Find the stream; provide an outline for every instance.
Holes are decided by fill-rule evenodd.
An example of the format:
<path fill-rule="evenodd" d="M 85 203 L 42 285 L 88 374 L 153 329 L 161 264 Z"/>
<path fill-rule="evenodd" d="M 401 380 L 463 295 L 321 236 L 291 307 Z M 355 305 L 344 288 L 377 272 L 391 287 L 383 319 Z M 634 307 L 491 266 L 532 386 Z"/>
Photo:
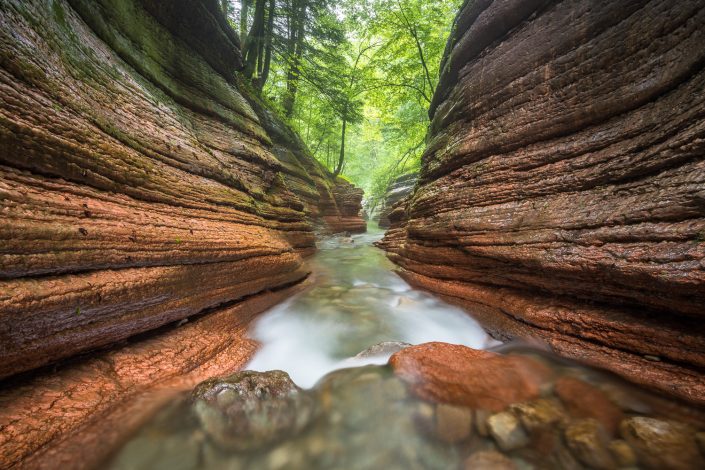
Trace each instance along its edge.
<path fill-rule="evenodd" d="M 249 334 L 262 345 L 245 370 L 229 378 L 211 380 L 162 409 L 113 455 L 105 467 L 123 470 L 194 469 L 431 469 L 638 468 L 637 462 L 655 453 L 657 468 L 668 458 L 697 461 L 698 450 L 691 450 L 697 428 L 690 422 L 658 421 L 672 417 L 678 408 L 610 375 L 556 358 L 544 352 L 503 345 L 491 338 L 467 313 L 411 286 L 398 277 L 383 252 L 372 245 L 384 234 L 375 228 L 365 235 L 331 237 L 320 241 L 319 252 L 309 262 L 313 272 L 312 287 L 259 317 Z M 540 399 L 493 414 L 485 410 L 433 403 L 416 397 L 387 364 L 390 355 L 406 345 L 436 341 L 465 345 L 475 349 L 498 348 L 504 353 L 539 362 L 551 373 L 550 383 L 542 387 Z M 650 442 L 639 437 L 662 428 L 665 422 L 671 442 Z M 557 389 L 573 384 L 567 397 Z"/>
<path fill-rule="evenodd" d="M 348 237 L 334 237 L 326 239 L 319 244 L 319 253 L 310 261 L 315 278 L 313 288 L 266 313 L 255 325 L 251 335 L 263 345 L 246 369 L 259 371 L 285 370 L 299 387 L 310 388 L 326 374 L 338 369 L 369 364 L 385 364 L 391 353 L 375 354 L 365 358 L 354 357 L 374 345 L 385 342 L 399 342 L 415 344 L 437 341 L 464 345 L 477 349 L 484 349 L 499 344 L 486 334 L 480 325 L 461 309 L 451 306 L 424 292 L 414 289 L 393 272 L 394 266 L 382 251 L 371 244 L 383 237 L 384 231 L 371 227 L 367 234 Z"/>

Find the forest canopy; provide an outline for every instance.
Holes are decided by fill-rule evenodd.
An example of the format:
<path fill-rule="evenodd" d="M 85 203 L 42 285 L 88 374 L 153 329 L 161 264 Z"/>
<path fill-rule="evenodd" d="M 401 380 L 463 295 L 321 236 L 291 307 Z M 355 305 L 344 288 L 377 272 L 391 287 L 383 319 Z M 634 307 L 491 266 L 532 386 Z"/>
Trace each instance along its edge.
<path fill-rule="evenodd" d="M 233 26 L 240 33 L 245 67 L 244 74 L 271 104 L 300 134 L 316 158 L 334 173 L 345 177 L 363 188 L 372 200 L 382 195 L 389 182 L 398 176 L 418 169 L 429 123 L 428 109 L 438 81 L 439 67 L 454 17 L 463 0 L 222 0 L 221 4 Z"/>

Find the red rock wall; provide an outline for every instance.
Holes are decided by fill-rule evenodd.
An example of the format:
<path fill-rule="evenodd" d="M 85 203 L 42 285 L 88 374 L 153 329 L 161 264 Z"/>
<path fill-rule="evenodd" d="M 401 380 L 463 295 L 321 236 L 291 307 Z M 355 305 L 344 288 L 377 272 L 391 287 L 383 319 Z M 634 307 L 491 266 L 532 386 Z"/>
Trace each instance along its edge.
<path fill-rule="evenodd" d="M 0 232 L 0 377 L 24 371 L 170 323 L 249 295 L 300 281 L 307 275 L 299 255 L 314 251 L 313 222 L 321 217 L 317 201 L 331 196 L 338 184 L 311 157 L 297 138 L 282 141 L 273 131 L 275 125 L 291 133 L 274 115 L 263 120 L 264 109 L 238 80 L 233 68 L 241 61 L 236 37 L 210 2 L 183 0 L 165 5 L 157 2 L 71 0 L 46 2 L 11 1 L 2 3 L 0 91 L 0 185 L 3 222 Z M 347 200 L 339 208 L 333 201 L 324 210 L 347 217 Z M 188 17 L 188 25 L 176 21 Z"/>
<path fill-rule="evenodd" d="M 110 447 L 94 444 L 88 459 L 83 441 L 96 434 L 118 439 L 127 429 L 121 425 L 128 405 L 153 387 L 169 391 L 243 366 L 255 345 L 243 338 L 248 319 L 282 299 L 309 275 L 301 257 L 315 252 L 314 228 L 324 222 L 326 231 L 364 230 L 364 221 L 351 212 L 354 201 L 340 193 L 340 183 L 311 157 L 301 140 L 251 93 L 235 72 L 241 64 L 237 35 L 230 29 L 215 0 L 97 0 L 10 0 L 0 2 L 0 331 L 0 391 L 0 467 L 54 468 L 57 461 L 70 468 L 88 467 Z M 124 425 L 140 421 L 140 411 L 132 410 Z M 91 353 L 60 364 L 54 363 L 87 351 Z M 176 328 L 177 321 L 192 320 L 187 326 Z"/>
<path fill-rule="evenodd" d="M 705 404 L 705 330 L 703 326 L 705 299 L 705 1 L 545 1 L 484 0 L 467 2 L 457 19 L 432 110 L 432 136 L 423 160 L 420 186 L 382 243 L 408 279 L 471 309 L 495 334 L 505 338 L 535 336 L 550 344 L 559 354 L 593 363 L 673 395 Z"/>
<path fill-rule="evenodd" d="M 388 229 L 391 225 L 390 215 L 396 210 L 398 206 L 403 206 L 407 197 L 413 192 L 418 177 L 418 173 L 411 173 L 400 176 L 391 182 L 380 205 L 378 220 L 379 227 Z"/>

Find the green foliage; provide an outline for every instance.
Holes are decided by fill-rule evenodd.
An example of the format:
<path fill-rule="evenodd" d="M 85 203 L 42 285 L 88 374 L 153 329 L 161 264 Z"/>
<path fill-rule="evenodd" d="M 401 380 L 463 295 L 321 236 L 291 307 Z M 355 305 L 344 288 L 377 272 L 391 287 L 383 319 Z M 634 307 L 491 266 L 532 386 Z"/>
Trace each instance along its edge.
<path fill-rule="evenodd" d="M 393 178 L 419 168 L 429 124 L 428 108 L 438 82 L 440 64 L 454 18 L 463 0 L 343 0 L 335 2 L 328 0 L 277 0 L 277 17 L 274 42 L 275 55 L 263 94 L 290 121 L 319 161 L 334 171 L 338 165 L 343 144 L 342 174 L 364 189 L 369 197 L 379 197 Z M 292 11 L 304 5 L 305 21 L 303 46 L 299 56 L 294 55 L 291 41 Z M 230 17 L 239 23 L 236 13 Z"/>

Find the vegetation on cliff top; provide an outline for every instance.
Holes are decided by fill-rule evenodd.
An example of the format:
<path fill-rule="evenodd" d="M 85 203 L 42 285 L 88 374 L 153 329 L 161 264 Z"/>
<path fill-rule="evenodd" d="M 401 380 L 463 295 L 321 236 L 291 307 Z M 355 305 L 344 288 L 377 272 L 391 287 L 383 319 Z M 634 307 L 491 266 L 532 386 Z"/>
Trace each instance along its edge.
<path fill-rule="evenodd" d="M 299 133 L 317 159 L 335 173 L 345 175 L 374 198 L 381 196 L 394 177 L 418 168 L 429 122 L 428 109 L 437 85 L 439 66 L 454 17 L 460 5 L 460 0 L 223 0 L 222 5 L 234 27 L 240 32 L 246 75 Z"/>

